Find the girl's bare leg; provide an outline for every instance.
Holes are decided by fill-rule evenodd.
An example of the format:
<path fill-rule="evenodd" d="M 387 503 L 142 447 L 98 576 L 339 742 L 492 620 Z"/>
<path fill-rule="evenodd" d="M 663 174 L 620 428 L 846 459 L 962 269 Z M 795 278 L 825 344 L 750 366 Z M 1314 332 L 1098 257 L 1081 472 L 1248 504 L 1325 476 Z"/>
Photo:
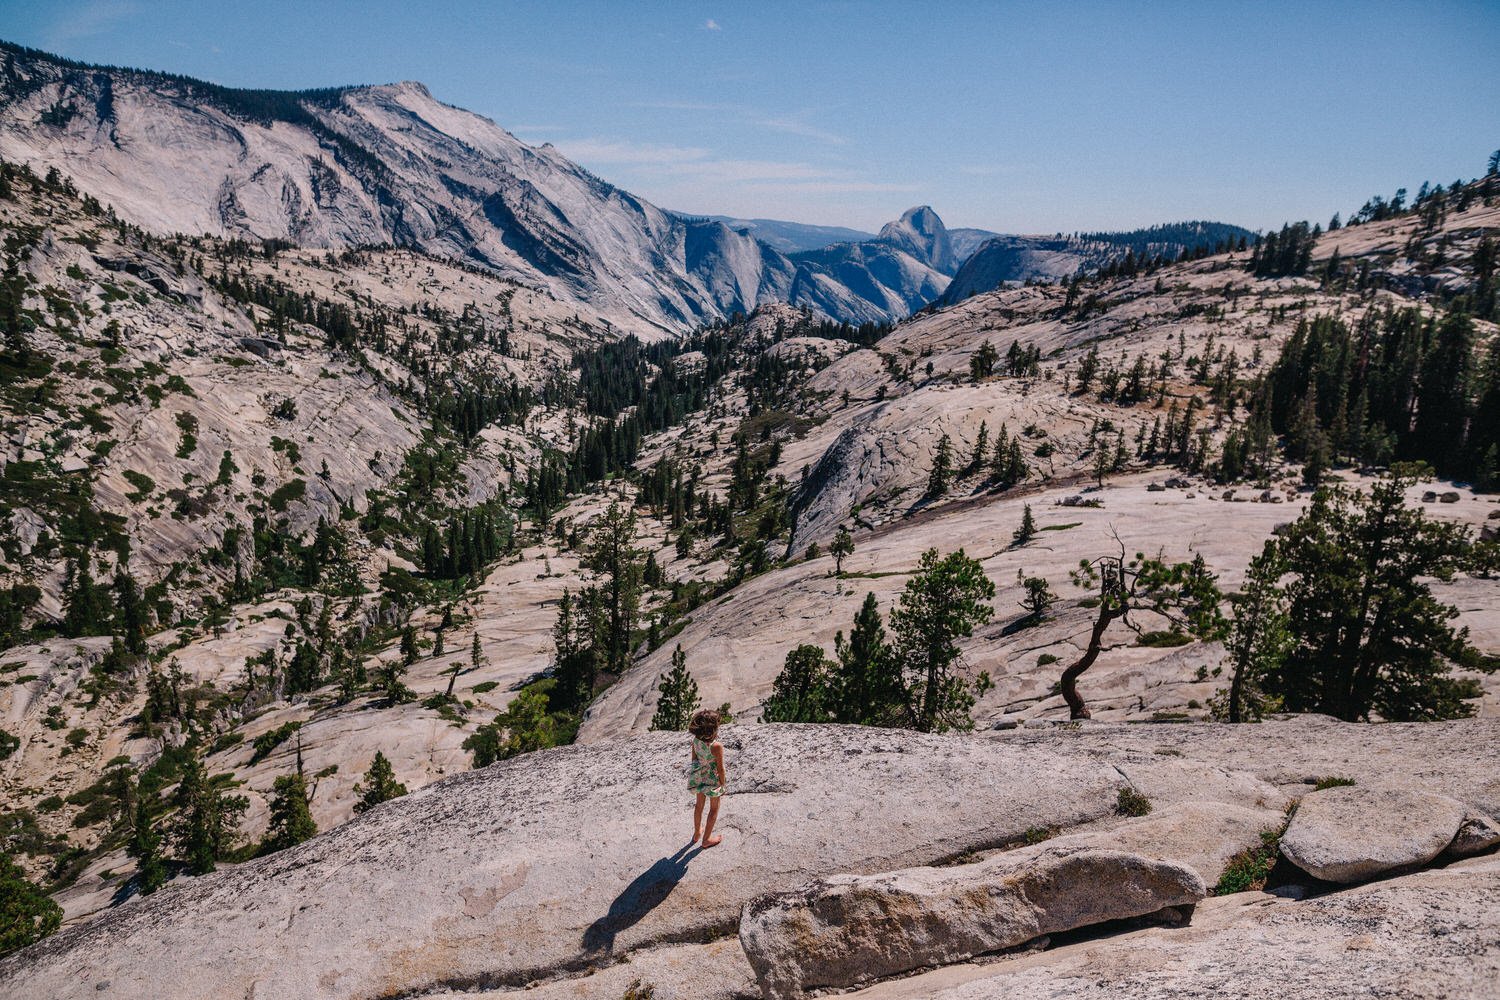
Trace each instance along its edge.
<path fill-rule="evenodd" d="M 721 842 L 722 838 L 712 833 L 720 806 L 720 800 L 717 796 L 711 799 L 706 825 L 703 832 L 702 847 L 707 848 L 714 846 Z"/>
<path fill-rule="evenodd" d="M 703 810 L 704 802 L 706 798 L 705 794 L 699 793 L 696 797 L 696 801 L 694 815 L 694 830 L 692 839 L 689 843 L 695 843 L 699 838 L 699 832 L 701 828 L 701 819 Z M 713 824 L 712 815 L 709 822 L 710 830 Z M 715 802 L 715 810 L 716 812 L 717 802 Z"/>

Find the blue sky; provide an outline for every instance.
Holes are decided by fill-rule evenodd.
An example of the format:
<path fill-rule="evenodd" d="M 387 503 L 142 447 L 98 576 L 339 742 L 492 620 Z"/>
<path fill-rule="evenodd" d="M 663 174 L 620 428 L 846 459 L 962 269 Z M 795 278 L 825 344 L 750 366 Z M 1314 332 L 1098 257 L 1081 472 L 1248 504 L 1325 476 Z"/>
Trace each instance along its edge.
<path fill-rule="evenodd" d="M 1500 138 L 1500 2 L 1436 3 L 975 3 L 858 2 L 748 3 L 505 2 L 473 3 L 195 2 L 0 0 L 0 37 L 83 60 L 164 69 L 237 86 L 292 88 L 418 78 L 440 99 L 482 113 L 531 143 L 550 142 L 596 173 L 665 207 L 694 212 L 770 217 L 873 229 L 913 204 L 932 204 L 948 224 L 1019 233 L 1118 228 L 1189 218 L 1215 218 L 1257 228 L 1354 209 L 1370 194 L 1477 175 Z"/>

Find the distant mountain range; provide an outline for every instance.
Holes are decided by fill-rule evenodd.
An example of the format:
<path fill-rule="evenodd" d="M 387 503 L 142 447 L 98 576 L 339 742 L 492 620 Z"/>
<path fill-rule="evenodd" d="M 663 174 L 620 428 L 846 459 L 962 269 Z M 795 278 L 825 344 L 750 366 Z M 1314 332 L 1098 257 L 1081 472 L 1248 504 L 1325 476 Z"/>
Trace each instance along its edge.
<path fill-rule="evenodd" d="M 122 216 L 151 230 L 286 241 L 317 248 L 397 244 L 478 265 L 578 304 L 620 328 L 677 332 L 770 302 L 785 302 L 848 322 L 895 321 L 938 299 L 1039 275 L 1060 277 L 1124 251 L 1104 237 L 1068 241 L 947 229 L 931 207 L 914 208 L 873 236 L 857 230 L 760 219 L 702 218 L 666 211 L 597 177 L 548 145 L 529 147 L 489 120 L 436 100 L 416 82 L 292 92 L 233 89 L 166 73 L 88 65 L 0 42 L 0 157 L 42 170 L 55 167 Z"/>

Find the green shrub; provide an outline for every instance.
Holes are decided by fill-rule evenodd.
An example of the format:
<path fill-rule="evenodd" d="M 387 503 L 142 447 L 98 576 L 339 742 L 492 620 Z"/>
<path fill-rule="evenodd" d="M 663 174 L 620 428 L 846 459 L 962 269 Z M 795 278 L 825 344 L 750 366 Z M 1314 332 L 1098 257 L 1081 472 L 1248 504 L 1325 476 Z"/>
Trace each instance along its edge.
<path fill-rule="evenodd" d="M 1133 788 L 1127 786 L 1120 789 L 1117 797 L 1116 810 L 1119 815 L 1134 817 L 1142 817 L 1148 815 L 1152 810 L 1152 805 L 1148 798 Z"/>
<path fill-rule="evenodd" d="M 1050 653 L 1044 653 L 1039 655 L 1037 662 L 1038 667 L 1042 667 L 1057 663 L 1061 659 L 1057 656 Z"/>
<path fill-rule="evenodd" d="M 198 421 L 194 415 L 184 412 L 178 412 L 176 416 L 176 423 L 181 435 L 176 457 L 180 459 L 186 459 L 191 457 L 197 448 L 196 432 L 198 428 Z"/>
<path fill-rule="evenodd" d="M 494 689 L 498 686 L 498 682 L 494 681 L 485 681 L 475 685 L 471 691 L 476 694 L 484 694 Z"/>
<path fill-rule="evenodd" d="M 1214 895 L 1225 895 L 1263 888 L 1278 856 L 1281 831 L 1265 830 L 1260 833 L 1261 842 L 1259 846 L 1238 853 L 1229 860 L 1213 891 Z"/>
<path fill-rule="evenodd" d="M 134 470 L 125 470 L 123 476 L 134 488 L 134 492 L 127 494 L 127 499 L 134 503 L 140 502 L 148 498 L 156 487 L 156 482 L 149 476 Z"/>
<path fill-rule="evenodd" d="M 1137 641 L 1137 646 L 1145 647 L 1168 648 L 1185 645 L 1193 641 L 1191 636 L 1174 630 L 1166 630 L 1164 631 L 1152 631 L 1141 634 Z"/>
<path fill-rule="evenodd" d="M 268 756 L 274 749 L 284 742 L 303 725 L 301 721 L 291 721 L 264 733 L 254 739 L 252 743 L 252 755 L 250 759 L 251 764 L 256 763 Z"/>
<path fill-rule="evenodd" d="M 1322 790 L 1337 787 L 1355 786 L 1357 783 L 1352 779 L 1336 776 L 1327 776 L 1317 780 L 1314 790 Z"/>
<path fill-rule="evenodd" d="M 306 481 L 301 479 L 294 479 L 283 485 L 273 492 L 269 499 L 269 503 L 273 510 L 283 513 L 291 503 L 303 499 L 306 492 Z"/>

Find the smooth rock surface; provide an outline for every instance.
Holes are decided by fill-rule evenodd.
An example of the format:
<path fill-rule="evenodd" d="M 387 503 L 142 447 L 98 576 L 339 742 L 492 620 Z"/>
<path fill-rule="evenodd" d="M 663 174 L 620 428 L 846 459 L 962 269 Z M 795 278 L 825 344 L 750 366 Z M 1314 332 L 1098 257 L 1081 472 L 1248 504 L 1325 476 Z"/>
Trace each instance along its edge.
<path fill-rule="evenodd" d="M 1019 860 L 1006 853 L 978 863 L 946 868 L 920 868 L 868 876 L 841 875 L 825 878 L 790 893 L 763 896 L 747 904 L 740 926 L 740 940 L 767 1000 L 792 1000 L 817 987 L 844 987 L 925 966 L 946 964 L 1020 944 L 1048 934 L 1195 904 L 1207 894 L 1201 877 L 1189 867 L 1122 852 L 1083 847 L 1053 846 Z"/>
<path fill-rule="evenodd" d="M 980 739 L 855 728 L 765 725 L 726 728 L 730 787 L 720 822 L 725 843 L 709 851 L 687 850 L 692 811 L 682 772 L 688 750 L 681 734 L 652 734 L 590 747 L 558 748 L 456 776 L 381 806 L 305 844 L 236 868 L 176 883 L 0 961 L 0 996 L 98 997 L 97 983 L 119 998 L 353 998 L 523 984 L 608 964 L 642 946 L 697 940 L 733 931 L 743 903 L 761 892 L 792 888 L 818 874 L 879 872 L 932 862 L 1018 840 L 1035 824 L 1065 828 L 1111 816 L 1121 779 L 1114 767 L 1028 749 L 1018 752 Z M 167 957 L 214 956 L 188 975 Z"/>
<path fill-rule="evenodd" d="M 1417 868 L 1433 860 L 1452 842 L 1466 816 L 1465 804 L 1447 796 L 1404 788 L 1367 788 L 1360 786 L 1342 786 L 1312 792 L 1303 798 L 1280 842 L 1281 853 L 1299 868 L 1318 879 L 1345 884 L 1367 881 L 1387 873 Z"/>

